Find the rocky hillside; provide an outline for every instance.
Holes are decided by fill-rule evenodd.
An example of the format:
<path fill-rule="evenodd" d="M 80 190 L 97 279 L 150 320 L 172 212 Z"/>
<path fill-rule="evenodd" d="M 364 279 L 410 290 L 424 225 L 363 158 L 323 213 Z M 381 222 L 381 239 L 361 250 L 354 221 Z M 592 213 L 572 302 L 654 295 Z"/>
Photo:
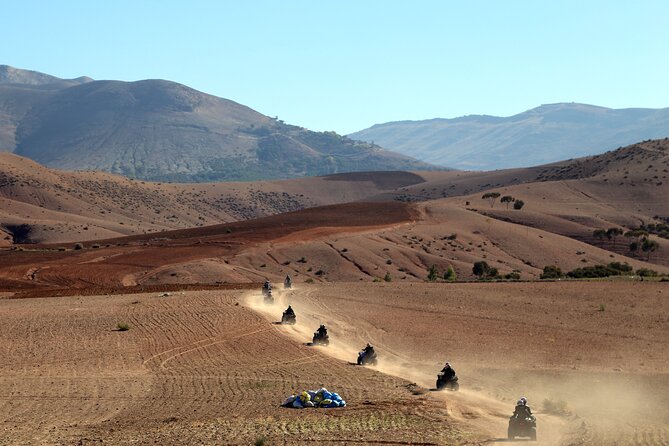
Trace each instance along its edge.
<path fill-rule="evenodd" d="M 70 170 L 101 170 L 141 179 L 190 182 L 197 181 L 274 179 L 368 170 L 404 170 L 430 169 L 431 165 L 383 149 L 377 145 L 355 141 L 332 132 L 315 132 L 268 117 L 240 104 L 200 92 L 183 85 L 163 80 L 147 80 L 135 82 L 93 81 L 87 78 L 63 80 L 39 73 L 5 67 L 0 73 L 0 150 L 28 157 L 47 166 Z"/>
<path fill-rule="evenodd" d="M 382 146 L 430 163 L 466 170 L 488 170 L 536 165 L 596 154 L 647 139 L 657 139 L 669 136 L 669 109 L 613 109 L 573 103 L 547 104 L 510 117 L 475 115 L 452 119 L 436 119 L 420 121 L 405 121 L 385 123 L 351 134 L 351 138 L 374 142 Z"/>

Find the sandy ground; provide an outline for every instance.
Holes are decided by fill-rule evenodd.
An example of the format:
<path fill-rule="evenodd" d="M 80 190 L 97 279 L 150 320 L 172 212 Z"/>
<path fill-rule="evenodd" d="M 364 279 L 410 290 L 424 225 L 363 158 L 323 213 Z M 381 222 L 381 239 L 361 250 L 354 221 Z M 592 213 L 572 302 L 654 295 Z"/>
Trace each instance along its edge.
<path fill-rule="evenodd" d="M 259 291 L 176 291 L 165 297 L 153 294 L 0 300 L 0 382 L 0 427 L 4 444 L 248 444 L 266 435 L 269 444 L 290 444 L 313 439 L 325 444 L 360 443 L 401 444 L 486 444 L 503 441 L 514 401 L 521 395 L 527 396 L 538 418 L 539 444 L 669 444 L 669 400 L 669 323 L 665 284 L 630 282 L 556 283 L 504 284 L 394 284 L 346 283 L 322 285 L 300 285 L 291 291 L 278 290 L 276 305 L 264 306 Z M 299 411 L 280 408 L 281 399 L 297 389 L 322 385 L 343 395 L 350 405 L 344 409 Z M 436 373 L 445 359 L 452 362 L 461 376 L 461 392 L 430 392 Z M 381 357 L 379 367 L 363 368 L 351 364 L 365 342 L 373 342 Z M 306 346 L 319 322 L 328 324 L 332 341 L 328 348 Z M 547 398 L 566 401 L 572 414 L 565 417 L 545 413 L 542 402 Z M 293 304 L 299 318 L 296 326 L 275 325 L 287 303 Z M 118 321 L 130 324 L 128 332 L 115 331 Z"/>

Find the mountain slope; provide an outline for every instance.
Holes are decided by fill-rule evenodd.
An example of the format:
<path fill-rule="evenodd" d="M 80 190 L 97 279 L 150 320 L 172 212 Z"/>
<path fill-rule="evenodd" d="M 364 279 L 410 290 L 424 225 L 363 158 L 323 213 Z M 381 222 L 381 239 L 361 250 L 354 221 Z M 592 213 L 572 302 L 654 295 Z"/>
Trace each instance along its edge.
<path fill-rule="evenodd" d="M 270 118 L 238 103 L 206 94 L 177 83 L 161 80 L 148 80 L 133 82 L 109 81 L 91 81 L 88 77 L 65 81 L 51 76 L 6 67 L 0 82 L 0 150 L 13 152 L 52 167 L 71 170 L 102 170 L 141 179 L 190 182 L 197 181 L 272 179 L 331 174 L 351 171 L 428 169 L 434 167 L 409 157 L 387 151 L 376 145 L 355 141 L 332 132 L 314 132 Z"/>
<path fill-rule="evenodd" d="M 591 155 L 643 140 L 669 137 L 669 109 L 611 109 L 581 104 L 563 103 L 546 105 L 509 117 L 480 116 L 476 115 L 452 119 L 436 119 L 421 121 L 404 121 L 382 124 L 351 134 L 351 138 L 378 143 L 382 146 L 431 163 L 465 170 L 487 170 L 538 165 L 565 159 Z"/>
<path fill-rule="evenodd" d="M 362 200 L 377 194 L 425 181 L 421 176 L 407 172 L 382 172 L 341 174 L 329 176 L 275 181 L 201 183 L 197 184 L 155 183 L 134 180 L 102 172 L 65 172 L 47 168 L 33 161 L 11 154 L 0 154 L 0 246 L 18 243 L 51 242 L 58 243 L 156 232 L 173 229 L 191 228 L 220 223 L 251 219 L 316 206 Z"/>

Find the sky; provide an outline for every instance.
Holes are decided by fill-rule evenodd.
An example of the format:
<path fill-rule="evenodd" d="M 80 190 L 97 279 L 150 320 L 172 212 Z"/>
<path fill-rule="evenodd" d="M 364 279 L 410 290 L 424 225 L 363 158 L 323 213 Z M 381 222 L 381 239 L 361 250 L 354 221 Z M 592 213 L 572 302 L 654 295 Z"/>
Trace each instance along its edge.
<path fill-rule="evenodd" d="M 387 1 L 364 0 L 256 1 L 252 0 L 128 1 L 63 1 L 0 0 L 0 63 L 68 78 L 83 76 L 130 81 L 152 78 L 168 79 L 243 104 L 269 116 L 318 131 L 332 130 L 345 134 L 388 121 L 449 118 L 472 114 L 509 116 L 546 103 L 579 102 L 615 108 L 640 107 L 658 108 L 669 107 L 669 36 L 666 32 L 669 2 L 665 0 L 531 0 Z"/>

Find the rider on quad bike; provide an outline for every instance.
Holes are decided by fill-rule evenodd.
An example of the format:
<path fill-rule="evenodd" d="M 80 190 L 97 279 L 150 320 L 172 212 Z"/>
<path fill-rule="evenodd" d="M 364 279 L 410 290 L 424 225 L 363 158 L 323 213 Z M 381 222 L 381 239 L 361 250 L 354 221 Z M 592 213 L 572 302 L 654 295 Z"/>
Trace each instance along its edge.
<path fill-rule="evenodd" d="M 284 287 L 285 289 L 289 289 L 292 288 L 292 280 L 290 276 L 291 275 L 287 275 L 284 281 Z"/>
<path fill-rule="evenodd" d="M 283 312 L 282 319 L 282 324 L 295 324 L 296 322 L 296 316 L 294 311 L 290 305 L 289 305 L 287 309 Z"/>
<path fill-rule="evenodd" d="M 317 331 L 314 333 L 312 343 L 314 345 L 329 345 L 329 337 L 325 325 L 321 324 Z"/>
<path fill-rule="evenodd" d="M 527 404 L 527 400 L 525 397 L 521 397 L 516 406 L 513 415 L 510 417 L 508 429 L 508 437 L 511 441 L 517 437 L 528 437 L 532 440 L 536 440 L 536 419 L 532 414 L 530 408 Z"/>
<path fill-rule="evenodd" d="M 270 281 L 267 279 L 266 279 L 263 284 L 262 289 L 263 294 L 266 294 L 271 293 L 272 286 L 271 285 Z"/>
<path fill-rule="evenodd" d="M 378 361 L 376 352 L 375 352 L 373 347 L 368 343 L 363 350 L 359 353 L 357 361 L 357 365 L 366 365 L 368 364 L 372 365 L 376 365 Z"/>
<path fill-rule="evenodd" d="M 449 362 L 446 362 L 444 366 L 437 376 L 436 386 L 437 390 L 441 390 L 445 388 L 448 388 L 452 390 L 458 390 L 459 388 L 458 378 L 455 371 L 451 366 Z"/>

